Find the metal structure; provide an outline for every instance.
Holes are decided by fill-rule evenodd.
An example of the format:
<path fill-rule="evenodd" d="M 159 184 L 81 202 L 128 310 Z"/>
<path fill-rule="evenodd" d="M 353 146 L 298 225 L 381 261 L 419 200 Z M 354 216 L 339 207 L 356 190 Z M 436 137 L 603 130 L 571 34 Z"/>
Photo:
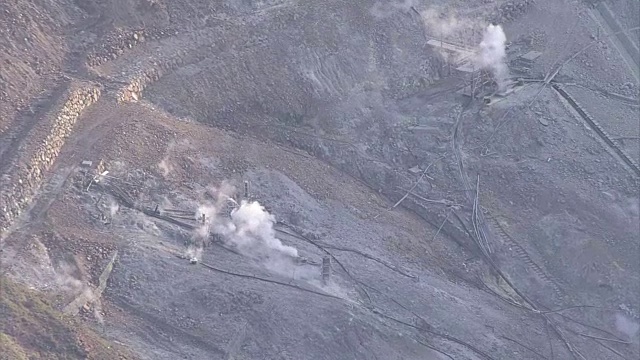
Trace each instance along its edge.
<path fill-rule="evenodd" d="M 329 256 L 325 256 L 324 258 L 323 256 L 322 267 L 322 279 L 323 285 L 327 285 L 329 283 L 331 276 L 331 257 Z"/>

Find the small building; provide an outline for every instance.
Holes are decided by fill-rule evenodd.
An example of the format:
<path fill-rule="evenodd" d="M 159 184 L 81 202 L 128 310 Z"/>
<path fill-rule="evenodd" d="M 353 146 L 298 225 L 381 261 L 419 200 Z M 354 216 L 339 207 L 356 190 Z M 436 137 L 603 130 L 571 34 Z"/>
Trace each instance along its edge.
<path fill-rule="evenodd" d="M 422 173 L 422 171 L 419 167 L 418 165 L 415 166 L 407 170 L 410 172 L 410 173 L 415 175 L 418 174 Z"/>
<path fill-rule="evenodd" d="M 542 52 L 536 51 L 529 51 L 529 52 L 525 54 L 520 56 L 518 59 L 522 64 L 530 66 L 542 55 Z"/>

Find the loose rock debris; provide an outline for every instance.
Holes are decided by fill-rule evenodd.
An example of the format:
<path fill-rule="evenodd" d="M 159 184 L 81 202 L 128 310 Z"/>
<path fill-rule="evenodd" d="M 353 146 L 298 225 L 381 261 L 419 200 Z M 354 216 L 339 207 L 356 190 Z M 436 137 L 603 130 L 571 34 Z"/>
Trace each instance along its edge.
<path fill-rule="evenodd" d="M 0 56 L 4 85 L 0 90 L 0 232 L 3 272 L 26 288 L 38 288 L 48 307 L 73 313 L 95 310 L 77 321 L 100 329 L 133 352 L 156 358 L 387 358 L 422 359 L 638 357 L 636 342 L 613 320 L 623 315 L 637 324 L 639 285 L 630 280 L 637 271 L 637 168 L 635 132 L 637 83 L 624 57 L 638 22 L 623 10 L 632 0 L 608 4 L 606 27 L 587 16 L 603 9 L 548 0 L 458 4 L 379 4 L 342 1 L 340 17 L 323 2 L 212 3 L 199 0 L 83 2 L 80 6 L 54 0 L 45 4 L 12 0 L 0 6 L 0 31 L 11 28 Z M 22 334 L 38 333 L 16 325 L 1 334 L 20 352 L 49 358 L 76 343 L 61 331 L 51 347 L 34 349 Z M 88 330 L 79 328 L 81 357 L 106 358 Z M 63 269 L 86 290 L 70 293 L 55 284 Z M 228 198 L 224 181 L 236 187 Z M 29 324 L 51 324 L 36 317 Z M 100 276 L 111 258 L 109 275 Z"/>

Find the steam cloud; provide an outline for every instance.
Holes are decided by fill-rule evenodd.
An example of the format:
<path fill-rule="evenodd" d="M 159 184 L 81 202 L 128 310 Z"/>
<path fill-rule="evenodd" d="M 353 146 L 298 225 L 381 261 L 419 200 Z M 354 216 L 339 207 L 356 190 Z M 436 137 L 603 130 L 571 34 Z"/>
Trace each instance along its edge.
<path fill-rule="evenodd" d="M 209 188 L 206 195 L 210 196 L 210 200 L 199 206 L 196 212 L 196 219 L 201 222 L 203 214 L 205 221 L 194 231 L 192 242 L 188 248 L 186 254 L 190 258 L 201 259 L 204 244 L 210 233 L 220 235 L 225 243 L 234 247 L 242 254 L 258 260 L 272 270 L 284 274 L 291 275 L 295 270 L 295 260 L 298 256 L 298 250 L 294 247 L 284 245 L 276 236 L 274 225 L 276 221 L 275 216 L 269 213 L 258 201 L 243 201 L 239 204 L 231 197 L 235 190 L 232 186 L 223 183 L 219 188 Z M 226 212 L 231 209 L 230 213 Z"/>
<path fill-rule="evenodd" d="M 74 295 L 84 291 L 85 285 L 82 281 L 73 276 L 74 268 L 70 265 L 62 261 L 59 265 L 59 269 L 55 275 L 55 280 L 60 289 L 66 292 L 74 293 Z"/>
<path fill-rule="evenodd" d="M 186 256 L 190 259 L 195 259 L 199 260 L 202 259 L 202 254 L 203 250 L 202 243 L 198 243 L 198 244 L 188 246 L 187 250 L 186 251 Z"/>
<path fill-rule="evenodd" d="M 59 269 L 56 273 L 56 277 L 55 279 L 57 284 L 63 292 L 67 292 L 76 296 L 82 296 L 86 299 L 88 303 L 93 305 L 93 313 L 97 321 L 101 324 L 104 322 L 100 299 L 97 298 L 93 290 L 89 285 L 78 279 L 73 275 L 74 271 L 74 267 L 62 261 L 59 265 Z"/>
<path fill-rule="evenodd" d="M 109 212 L 111 217 L 113 218 L 118 211 L 119 210 L 119 206 L 115 201 L 111 201 L 109 205 Z"/>
<path fill-rule="evenodd" d="M 640 325 L 632 320 L 621 314 L 617 313 L 616 316 L 615 323 L 617 330 L 627 335 L 630 339 L 635 337 L 640 329 Z"/>
<path fill-rule="evenodd" d="M 201 199 L 202 204 L 197 207 L 195 214 L 195 220 L 201 224 L 193 231 L 191 242 L 187 248 L 186 255 L 191 259 L 201 260 L 203 252 L 204 245 L 208 238 L 210 233 L 220 233 L 220 229 L 225 229 L 226 227 L 220 215 L 223 211 L 226 203 L 229 201 L 235 202 L 231 197 L 236 188 L 226 183 L 223 183 L 219 188 L 213 187 L 209 187 L 204 194 L 205 199 Z"/>
<path fill-rule="evenodd" d="M 505 90 L 509 74 L 506 58 L 506 36 L 501 26 L 491 24 L 487 26 L 479 21 L 460 14 L 458 11 L 444 9 L 437 7 L 431 7 L 420 12 L 423 23 L 429 32 L 436 38 L 462 43 L 475 42 L 474 35 L 476 29 L 484 28 L 482 39 L 476 50 L 473 58 L 475 67 L 491 71 L 498 86 L 501 91 Z M 447 62 L 451 61 L 456 62 L 461 59 L 462 54 L 452 54 L 446 51 L 441 51 Z"/>
<path fill-rule="evenodd" d="M 265 210 L 265 208 L 257 202 L 250 202 L 242 201 L 239 208 L 232 211 L 229 227 L 230 232 L 229 236 L 232 242 L 236 244 L 241 251 L 250 252 L 257 250 L 267 251 L 272 250 L 294 258 L 298 256 L 298 251 L 293 247 L 284 245 L 275 236 L 275 231 L 273 227 L 276 221 L 274 216 Z"/>
<path fill-rule="evenodd" d="M 174 149 L 176 145 L 175 141 L 171 141 L 168 145 L 167 149 L 163 158 L 157 165 L 158 167 L 161 171 L 163 176 L 166 177 L 174 170 L 173 167 L 172 163 L 170 159 L 170 156 Z"/>
<path fill-rule="evenodd" d="M 252 202 L 242 201 L 239 206 L 233 210 L 221 233 L 227 243 L 232 244 L 242 253 L 257 260 L 272 271 L 295 278 L 313 278 L 314 272 L 308 268 L 304 268 L 296 266 L 296 259 L 299 254 L 295 247 L 284 245 L 275 235 L 274 225 L 276 221 L 275 217 L 271 214 L 258 202 Z"/>
<path fill-rule="evenodd" d="M 504 90 L 506 88 L 506 84 L 508 77 L 508 68 L 506 62 L 506 52 L 505 48 L 506 44 L 506 36 L 501 26 L 489 24 L 485 30 L 483 35 L 483 39 L 479 46 L 479 50 L 476 56 L 476 65 L 481 68 L 490 70 L 494 76 L 496 82 L 500 90 Z"/>
<path fill-rule="evenodd" d="M 162 171 L 162 175 L 165 177 L 169 175 L 173 169 L 171 164 L 169 162 L 168 156 L 165 156 L 158 164 L 158 168 Z"/>

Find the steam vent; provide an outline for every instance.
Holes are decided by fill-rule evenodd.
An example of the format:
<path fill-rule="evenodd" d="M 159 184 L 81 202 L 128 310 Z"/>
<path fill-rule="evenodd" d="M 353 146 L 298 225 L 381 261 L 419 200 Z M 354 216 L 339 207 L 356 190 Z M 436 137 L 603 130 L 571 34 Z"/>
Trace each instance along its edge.
<path fill-rule="evenodd" d="M 634 0 L 358 1 L 258 0 L 4 0 L 0 2 L 0 355 L 0 359 L 48 359 L 393 360 L 619 360 L 640 358 L 640 4 Z"/>

